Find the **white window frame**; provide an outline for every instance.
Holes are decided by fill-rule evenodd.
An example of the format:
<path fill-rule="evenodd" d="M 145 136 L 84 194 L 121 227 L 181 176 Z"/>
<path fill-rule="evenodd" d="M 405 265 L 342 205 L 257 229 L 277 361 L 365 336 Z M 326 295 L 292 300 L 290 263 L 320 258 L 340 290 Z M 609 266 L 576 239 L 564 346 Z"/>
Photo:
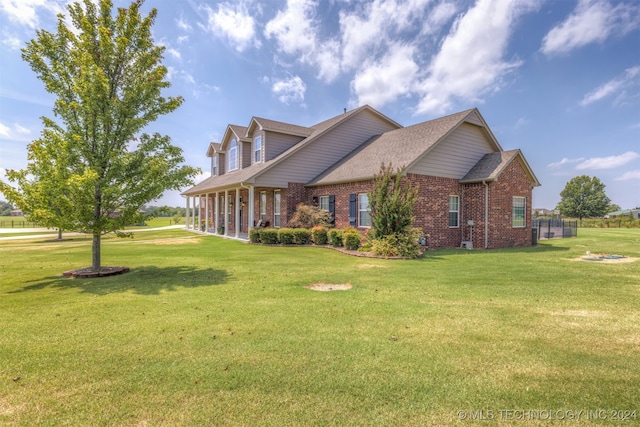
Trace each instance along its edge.
<path fill-rule="evenodd" d="M 260 220 L 262 221 L 263 225 L 267 218 L 266 208 L 267 200 L 267 195 L 266 191 L 261 191 L 260 193 L 259 210 Z"/>
<path fill-rule="evenodd" d="M 526 227 L 526 218 L 527 220 L 526 211 L 526 197 L 522 196 L 512 196 L 512 228 L 522 228 Z"/>
<path fill-rule="evenodd" d="M 212 176 L 217 176 L 218 174 L 218 157 L 219 156 L 215 155 L 213 157 L 212 155 L 211 166 L 211 172 Z"/>
<path fill-rule="evenodd" d="M 238 145 L 236 139 L 232 139 L 228 153 L 228 170 L 230 171 L 238 169 Z"/>
<path fill-rule="evenodd" d="M 368 193 L 359 193 L 357 200 L 358 206 L 357 204 L 358 212 L 358 226 L 362 228 L 371 228 L 371 218 L 369 208 Z"/>
<path fill-rule="evenodd" d="M 448 224 L 449 228 L 460 228 L 460 195 L 449 195 L 448 202 Z M 452 214 L 455 214 L 456 224 L 452 226 Z M 452 206 L 452 201 L 455 200 L 455 206 Z"/>
<path fill-rule="evenodd" d="M 280 190 L 274 190 L 274 216 L 273 227 L 279 228 L 281 225 L 281 194 Z"/>
<path fill-rule="evenodd" d="M 328 212 L 329 212 L 329 203 L 330 197 L 328 196 L 320 196 L 319 199 L 319 205 L 320 209 L 322 209 Z"/>
<path fill-rule="evenodd" d="M 262 135 L 259 135 L 254 138 L 254 163 L 261 163 L 262 161 L 263 138 Z"/>

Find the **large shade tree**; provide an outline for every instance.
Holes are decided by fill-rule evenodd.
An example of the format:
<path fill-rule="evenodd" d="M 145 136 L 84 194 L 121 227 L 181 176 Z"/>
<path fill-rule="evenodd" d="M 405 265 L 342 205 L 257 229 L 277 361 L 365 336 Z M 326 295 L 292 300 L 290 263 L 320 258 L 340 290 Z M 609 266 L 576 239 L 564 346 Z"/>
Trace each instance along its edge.
<path fill-rule="evenodd" d="M 139 221 L 142 207 L 147 203 L 158 198 L 167 190 L 175 190 L 191 183 L 199 171 L 183 164 L 182 150 L 172 144 L 168 135 L 142 133 L 144 128 L 159 117 L 175 110 L 184 100 L 180 97 L 163 97 L 161 91 L 171 86 L 167 79 L 167 69 L 162 63 L 164 47 L 155 45 L 150 32 L 158 12 L 153 8 L 145 18 L 139 12 L 144 0 L 133 1 L 128 8 L 119 8 L 114 15 L 111 0 L 86 0 L 68 5 L 69 23 L 59 14 L 56 33 L 40 30 L 22 51 L 22 56 L 56 99 L 53 109 L 55 119 L 43 118 L 44 129 L 40 138 L 29 145 L 29 164 L 25 170 L 9 172 L 8 177 L 13 186 L 3 183 L 0 189 L 10 201 L 38 219 L 46 218 L 46 224 L 89 233 L 93 236 L 92 253 L 92 269 L 101 270 L 100 248 L 102 235 L 112 232 L 120 233 L 127 224 Z"/>
<path fill-rule="evenodd" d="M 596 177 L 590 177 L 586 175 L 575 177 L 568 182 L 560 194 L 561 200 L 557 207 L 562 215 L 572 217 L 583 218 L 600 217 L 604 215 L 608 212 L 611 201 L 605 194 L 605 185 Z"/>

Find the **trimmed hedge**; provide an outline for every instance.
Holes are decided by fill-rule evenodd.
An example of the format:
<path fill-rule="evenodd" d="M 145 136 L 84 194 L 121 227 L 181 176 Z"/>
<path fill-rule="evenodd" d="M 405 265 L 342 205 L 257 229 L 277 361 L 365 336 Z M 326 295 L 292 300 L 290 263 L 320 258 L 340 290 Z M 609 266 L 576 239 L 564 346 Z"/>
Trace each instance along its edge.
<path fill-rule="evenodd" d="M 336 229 L 332 229 L 328 231 L 328 240 L 329 244 L 335 247 L 341 247 L 343 244 L 343 231 L 341 230 Z"/>
<path fill-rule="evenodd" d="M 314 244 L 319 245 L 323 245 L 327 244 L 328 240 L 327 229 L 323 227 L 319 226 L 315 227 L 314 226 L 311 230 L 312 239 Z"/>
<path fill-rule="evenodd" d="M 359 232 L 355 230 L 347 230 L 343 232 L 343 246 L 348 250 L 356 250 L 360 247 L 361 243 L 361 236 Z"/>
<path fill-rule="evenodd" d="M 251 228 L 249 231 L 249 239 L 251 243 L 260 243 L 260 230 L 256 228 Z"/>
<path fill-rule="evenodd" d="M 303 228 L 295 228 L 297 229 L 293 229 L 293 240 L 294 244 L 301 245 L 307 245 L 311 243 L 311 231 L 307 229 Z"/>
<path fill-rule="evenodd" d="M 259 234 L 260 242 L 264 243 L 265 244 L 275 244 L 279 243 L 278 236 L 278 229 L 274 228 L 264 228 L 260 230 Z"/>
<path fill-rule="evenodd" d="M 278 230 L 278 237 L 279 243 L 286 245 L 290 245 L 294 243 L 294 229 L 292 228 L 281 228 L 279 229 Z"/>

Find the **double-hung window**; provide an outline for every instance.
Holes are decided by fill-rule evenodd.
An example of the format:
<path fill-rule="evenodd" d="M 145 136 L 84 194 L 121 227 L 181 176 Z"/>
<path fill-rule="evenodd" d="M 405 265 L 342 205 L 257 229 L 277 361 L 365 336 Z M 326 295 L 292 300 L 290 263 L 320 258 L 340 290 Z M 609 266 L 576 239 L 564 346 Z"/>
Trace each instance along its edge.
<path fill-rule="evenodd" d="M 273 226 L 276 227 L 280 227 L 281 225 L 281 194 L 279 190 L 275 190 L 277 191 L 274 191 L 274 222 Z"/>
<path fill-rule="evenodd" d="M 258 136 L 254 138 L 254 163 L 260 163 L 262 160 L 262 136 Z"/>
<path fill-rule="evenodd" d="M 459 213 L 460 209 L 459 196 L 457 195 L 450 195 L 449 198 L 449 228 L 455 228 L 459 227 Z"/>
<path fill-rule="evenodd" d="M 260 219 L 264 225 L 267 217 L 266 210 L 267 196 L 266 191 L 261 191 L 260 194 L 259 209 Z"/>
<path fill-rule="evenodd" d="M 330 209 L 329 204 L 329 196 L 320 196 L 319 199 L 319 205 L 320 209 L 327 211 L 331 210 Z"/>
<path fill-rule="evenodd" d="M 371 227 L 371 219 L 369 210 L 368 193 L 359 193 L 358 196 L 358 227 Z"/>
<path fill-rule="evenodd" d="M 217 176 L 218 174 L 218 159 L 217 155 L 215 155 L 212 157 L 211 164 L 211 175 L 213 176 Z"/>
<path fill-rule="evenodd" d="M 514 196 L 512 200 L 512 227 L 525 227 L 526 223 L 526 198 L 524 197 Z"/>
<path fill-rule="evenodd" d="M 237 142 L 234 138 L 231 142 L 230 147 L 228 153 L 228 170 L 231 171 L 237 169 L 238 169 L 238 147 Z"/>

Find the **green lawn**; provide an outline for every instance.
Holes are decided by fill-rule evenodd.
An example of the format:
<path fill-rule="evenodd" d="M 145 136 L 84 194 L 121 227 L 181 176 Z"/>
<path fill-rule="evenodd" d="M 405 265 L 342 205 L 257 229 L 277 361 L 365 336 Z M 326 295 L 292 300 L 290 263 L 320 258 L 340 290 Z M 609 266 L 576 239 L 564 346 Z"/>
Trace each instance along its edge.
<path fill-rule="evenodd" d="M 613 253 L 640 258 L 640 229 L 580 229 L 578 238 L 543 241 L 535 248 L 483 251 L 452 250 L 432 251 L 420 260 L 398 261 L 352 257 L 327 249 L 304 247 L 262 247 L 174 230 L 145 232 L 133 239 L 105 239 L 102 252 L 104 265 L 126 265 L 133 269 L 126 275 L 90 280 L 60 278 L 62 271 L 90 265 L 90 240 L 83 239 L 57 243 L 38 241 L 0 241 L 0 425 L 187 425 L 297 426 L 302 425 L 470 425 L 470 418 L 486 418 L 482 425 L 546 425 L 535 417 L 578 417 L 552 424 L 639 424 L 640 412 L 640 262 L 613 264 L 571 260 L 587 253 Z M 353 285 L 351 291 L 313 292 L 304 286 L 318 282 Z M 633 416 L 637 419 L 622 423 L 611 419 L 615 416 Z"/>

